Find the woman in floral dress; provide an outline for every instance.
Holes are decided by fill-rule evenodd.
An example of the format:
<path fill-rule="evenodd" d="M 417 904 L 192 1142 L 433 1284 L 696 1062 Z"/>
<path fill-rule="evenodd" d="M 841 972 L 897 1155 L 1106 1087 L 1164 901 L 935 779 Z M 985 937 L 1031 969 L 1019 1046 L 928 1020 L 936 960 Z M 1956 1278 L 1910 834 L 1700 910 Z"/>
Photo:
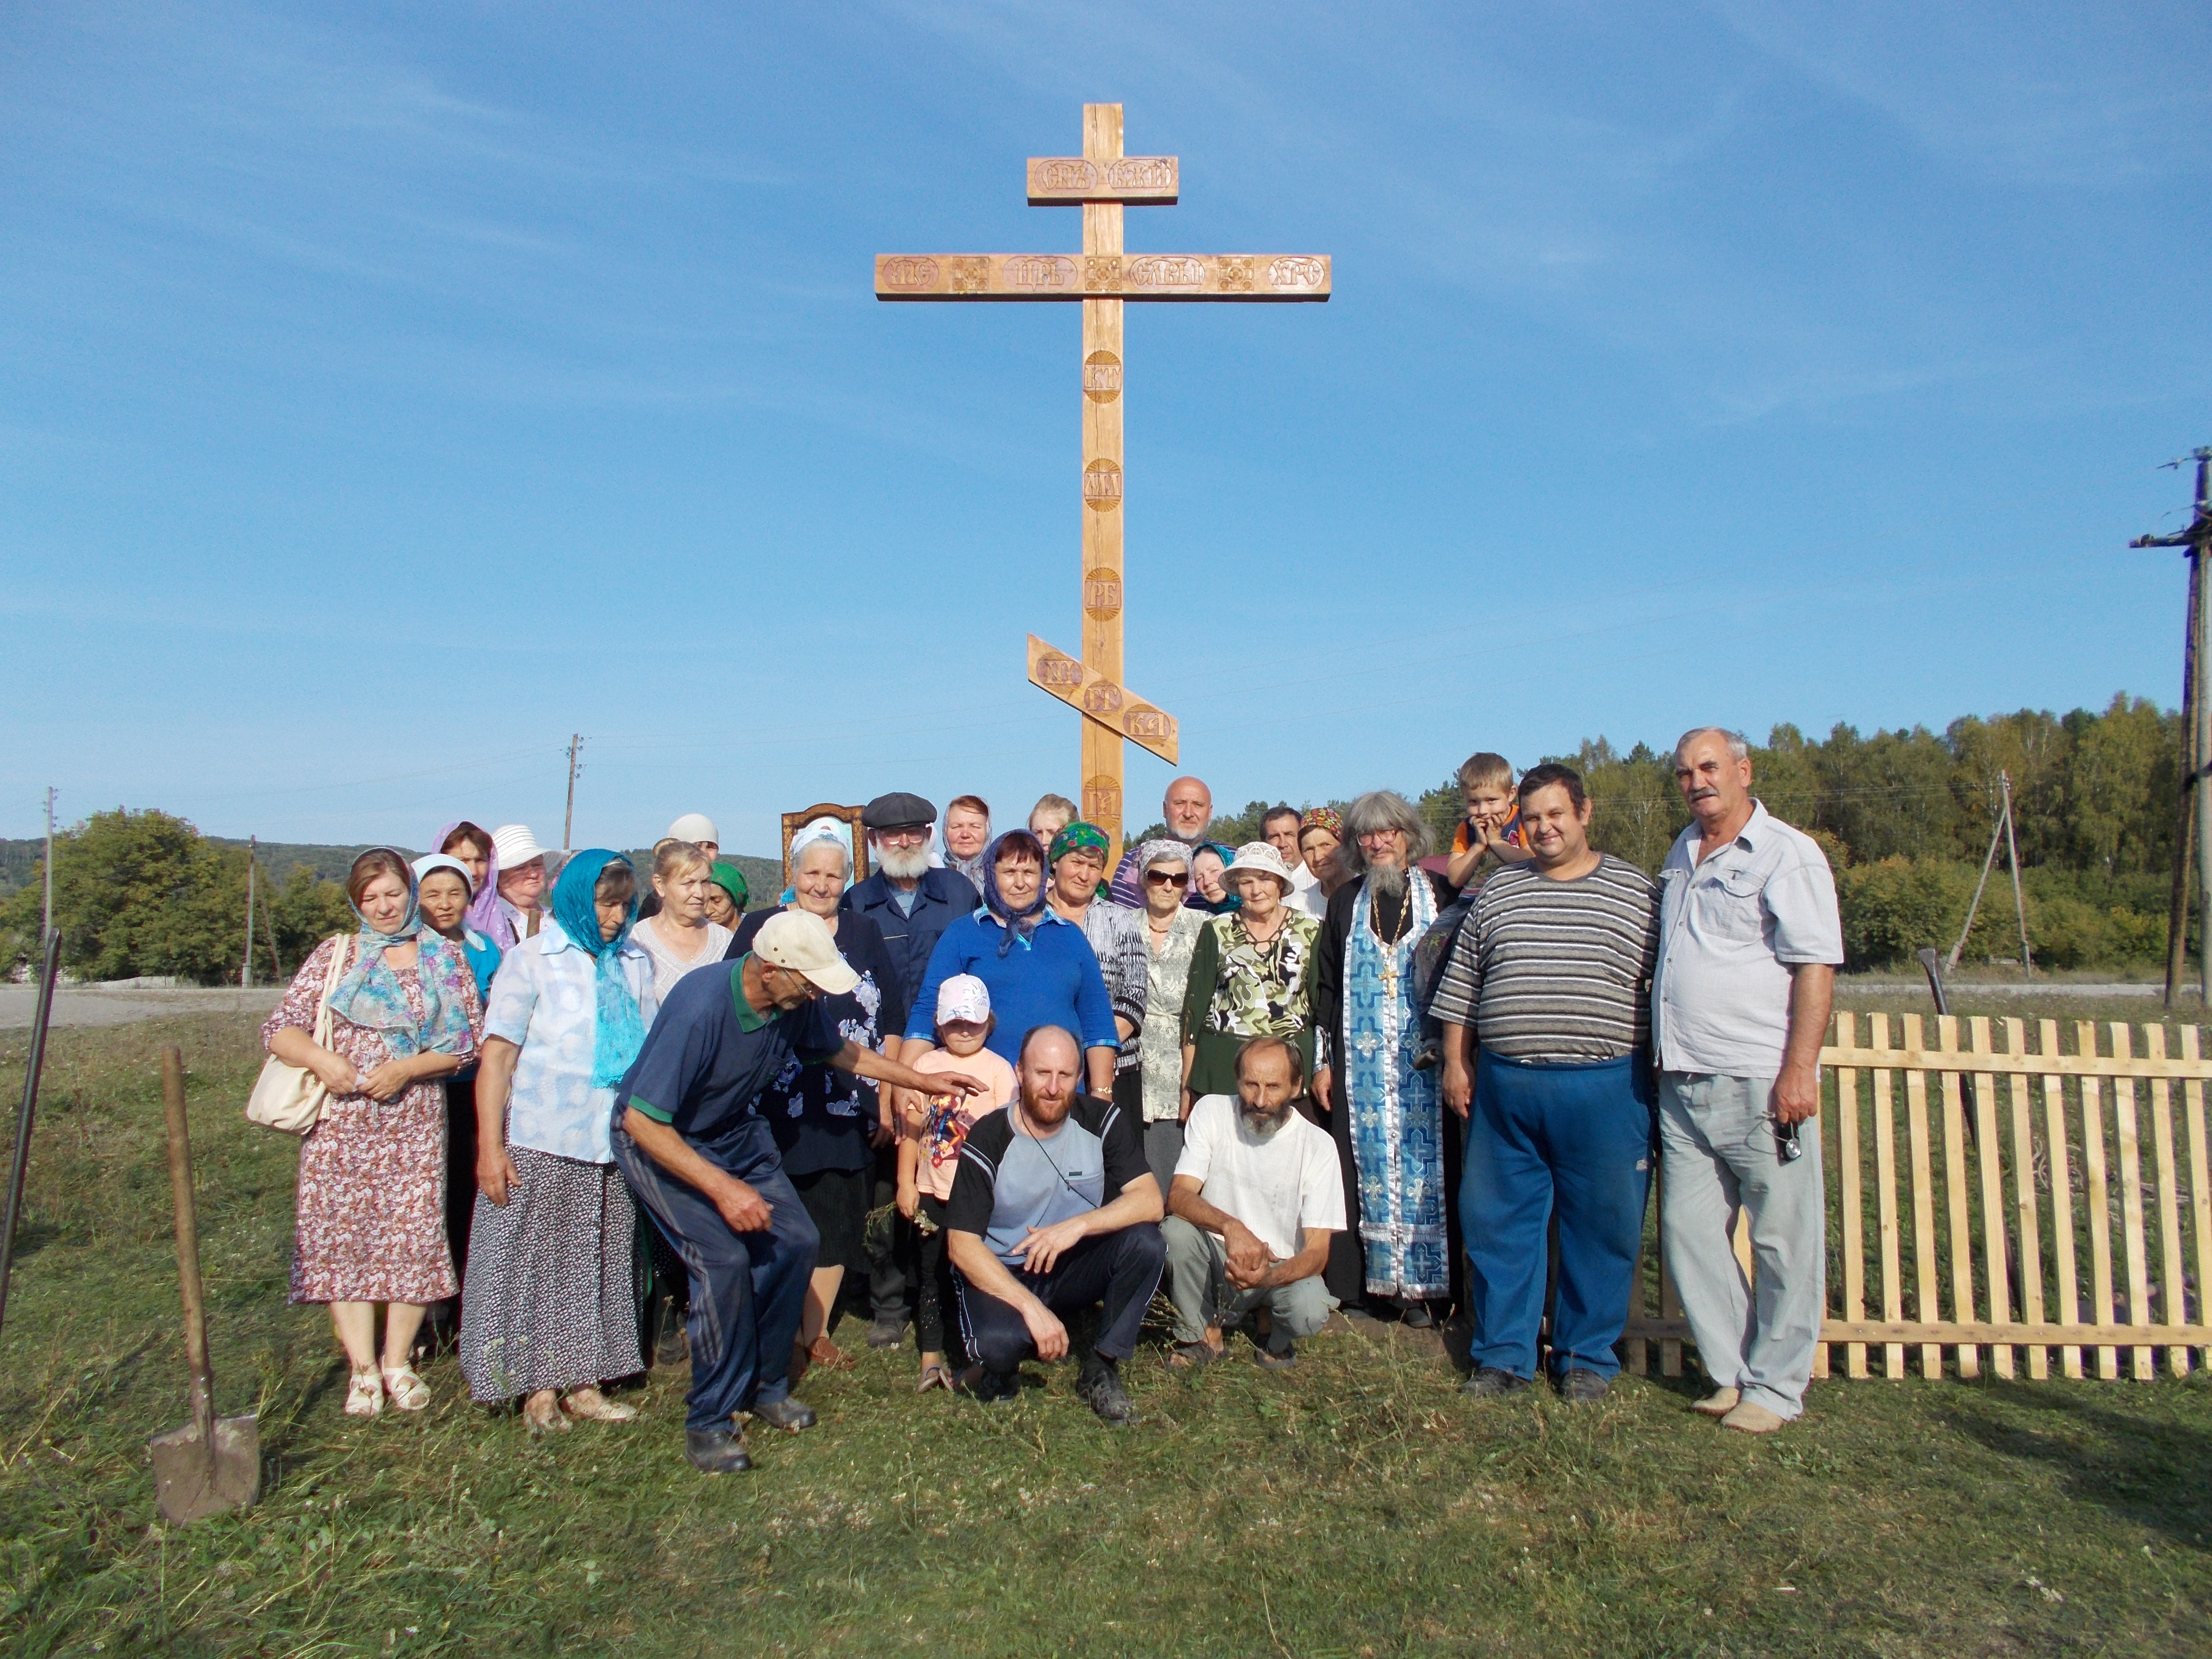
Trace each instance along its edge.
<path fill-rule="evenodd" d="M 1225 879 L 1242 902 L 1239 909 L 1212 916 L 1198 936 L 1188 978 L 1183 1011 L 1184 1110 L 1200 1096 L 1237 1093 L 1236 1056 L 1244 1042 L 1260 1035 L 1284 1038 L 1296 1046 L 1310 1078 L 1314 1066 L 1314 1002 L 1320 925 L 1310 915 L 1287 903 L 1293 880 L 1275 850 L 1266 842 L 1251 842 L 1238 849 Z"/>
<path fill-rule="evenodd" d="M 325 1304 L 352 1370 L 344 1411 L 351 1416 L 377 1415 L 387 1399 L 400 1410 L 421 1411 L 431 1396 L 408 1359 L 427 1305 L 458 1292 L 444 1225 L 445 1099 L 441 1083 L 476 1054 L 483 1017 L 472 973 L 460 951 L 421 923 L 414 875 L 402 854 L 381 848 L 362 854 L 350 870 L 346 888 L 362 932 L 326 940 L 311 953 L 262 1032 L 265 1048 L 276 1059 L 312 1071 L 330 1091 L 322 1117 L 301 1141 L 290 1300 Z M 347 953 L 331 998 L 331 1047 L 319 1047 L 313 1036 L 332 955 Z M 377 1305 L 386 1310 L 380 1363 L 376 1340 Z"/>

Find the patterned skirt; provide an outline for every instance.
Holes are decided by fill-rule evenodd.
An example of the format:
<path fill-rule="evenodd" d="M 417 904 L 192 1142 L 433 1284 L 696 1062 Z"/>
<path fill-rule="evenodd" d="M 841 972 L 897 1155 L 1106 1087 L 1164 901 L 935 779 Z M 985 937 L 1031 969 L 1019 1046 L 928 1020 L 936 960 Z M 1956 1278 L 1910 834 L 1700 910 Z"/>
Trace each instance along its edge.
<path fill-rule="evenodd" d="M 294 1303 L 379 1302 L 426 1304 L 454 1296 L 459 1285 L 447 1245 L 444 1209 L 446 1134 L 445 1091 L 439 1081 L 417 1082 L 392 1100 L 379 1103 L 363 1095 L 340 1097 L 301 1145 L 289 1299 Z"/>
<path fill-rule="evenodd" d="M 503 1207 L 478 1193 L 471 1233 L 459 1338 L 459 1358 L 473 1397 L 482 1402 L 504 1401 L 547 1388 L 572 1389 L 630 1375 L 645 1369 L 638 1334 L 642 1286 L 635 1208 L 617 1166 L 569 1159 L 534 1149 L 514 1146 L 508 1150 L 519 1178 Z"/>

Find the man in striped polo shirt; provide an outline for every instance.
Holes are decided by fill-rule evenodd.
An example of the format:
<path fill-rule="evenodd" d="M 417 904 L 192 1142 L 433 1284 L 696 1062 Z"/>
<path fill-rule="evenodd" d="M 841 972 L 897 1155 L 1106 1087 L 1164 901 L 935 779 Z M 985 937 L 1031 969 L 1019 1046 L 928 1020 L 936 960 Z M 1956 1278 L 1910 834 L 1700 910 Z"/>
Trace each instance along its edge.
<path fill-rule="evenodd" d="M 1580 775 L 1569 767 L 1546 763 L 1523 775 L 1517 793 L 1531 860 L 1498 871 L 1483 885 L 1459 933 L 1432 1005 L 1444 1030 L 1444 1102 L 1469 1122 L 1461 1208 L 1474 1327 L 1468 1394 L 1495 1397 L 1522 1388 L 1534 1378 L 1547 1282 L 1547 1226 L 1556 1216 L 1559 1262 L 1551 1335 L 1550 1373 L 1562 1398 L 1580 1402 L 1602 1398 L 1619 1364 L 1613 1352 L 1626 1320 L 1650 1178 L 1653 1119 L 1647 997 L 1657 948 L 1658 891 L 1641 870 L 1588 845 L 1590 806 Z"/>

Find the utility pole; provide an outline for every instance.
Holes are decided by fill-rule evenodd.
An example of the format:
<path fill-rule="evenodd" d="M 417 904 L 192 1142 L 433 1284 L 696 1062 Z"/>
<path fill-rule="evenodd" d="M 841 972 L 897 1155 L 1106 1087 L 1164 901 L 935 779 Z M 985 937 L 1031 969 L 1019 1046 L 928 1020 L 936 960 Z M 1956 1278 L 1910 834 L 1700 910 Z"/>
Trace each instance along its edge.
<path fill-rule="evenodd" d="M 253 931 L 258 862 L 258 836 L 249 836 L 249 867 L 246 917 L 245 949 L 240 984 L 242 990 L 251 988 L 251 957 L 253 945 Z"/>
<path fill-rule="evenodd" d="M 2191 803 L 2183 814 L 2184 832 L 2176 843 L 2176 892 L 2185 893 L 2190 820 L 2193 817 L 2200 916 L 2200 1000 L 2212 1007 L 2212 701 L 2196 683 L 2212 643 L 2212 593 L 2208 593 L 2205 565 L 2212 541 L 2212 447 L 2201 447 L 2191 453 L 2197 467 L 2194 514 L 2188 530 L 2174 537 L 2137 537 L 2130 546 L 2186 548 L 2191 566 L 2190 611 L 2185 659 L 2184 726 L 2188 764 L 2185 792 Z M 2179 935 L 2185 932 L 2185 921 L 2170 937 L 2166 1000 L 2170 1006 L 2178 989 Z M 2176 907 L 2177 919 L 2185 918 L 2185 896 Z M 2179 469 L 2181 459 L 2166 465 Z"/>
<path fill-rule="evenodd" d="M 2186 967 L 2190 850 L 2192 836 L 2194 792 L 2190 781 L 2197 769 L 2194 727 L 2197 687 L 2196 625 L 2202 576 L 2199 560 L 2190 560 L 2190 578 L 2185 629 L 2184 681 L 2181 709 L 2181 768 L 2175 806 L 2176 818 L 2169 908 L 2169 933 L 2163 996 L 2164 1006 L 2173 1007 Z"/>
<path fill-rule="evenodd" d="M 44 908 L 41 942 L 51 936 L 53 929 L 53 907 L 54 809 L 56 790 L 50 785 L 46 791 L 46 826 L 44 866 Z"/>
<path fill-rule="evenodd" d="M 578 755 L 581 742 L 580 734 L 573 734 L 568 750 L 568 771 L 567 799 L 562 848 L 565 851 L 573 845 L 573 816 L 576 779 L 578 769 Z"/>

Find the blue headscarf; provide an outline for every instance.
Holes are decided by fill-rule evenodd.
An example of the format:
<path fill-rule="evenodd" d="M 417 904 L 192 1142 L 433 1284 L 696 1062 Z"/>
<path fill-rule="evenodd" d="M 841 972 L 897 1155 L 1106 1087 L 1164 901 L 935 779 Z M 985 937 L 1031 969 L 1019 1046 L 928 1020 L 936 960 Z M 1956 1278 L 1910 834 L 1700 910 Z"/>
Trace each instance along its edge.
<path fill-rule="evenodd" d="M 602 872 L 611 864 L 635 870 L 621 854 L 605 849 L 589 849 L 577 853 L 563 866 L 551 896 L 550 912 L 573 945 L 595 958 L 595 1021 L 592 1081 L 594 1087 L 617 1087 L 641 1049 L 645 1036 L 641 1011 L 621 965 L 622 948 L 629 942 L 637 908 L 635 887 L 620 930 L 613 940 L 603 939 L 596 908 L 595 886 Z"/>
<path fill-rule="evenodd" d="M 423 1051 L 465 1055 L 472 1048 L 472 1039 L 457 970 L 467 971 L 460 956 L 433 932 L 426 933 L 418 911 L 416 878 L 403 856 L 389 849 L 373 849 L 391 853 L 407 882 L 408 909 L 398 929 L 386 934 L 369 925 L 357 904 L 351 907 L 362 925 L 356 957 L 331 994 L 329 1004 L 333 1014 L 357 1026 L 380 1032 L 394 1058 L 407 1058 Z M 383 959 L 386 949 L 412 941 L 418 943 L 416 976 L 425 1007 L 419 1025 L 398 975 Z"/>
<path fill-rule="evenodd" d="M 1025 946 L 1046 911 L 1047 902 L 1045 849 L 1036 837 L 1023 828 L 1003 832 L 988 846 L 981 855 L 982 896 L 987 912 L 1003 925 L 1006 932 L 997 952 L 1001 957 L 1009 954 L 1018 937 Z M 1009 849 L 1028 854 L 1039 866 L 1039 884 L 1032 903 L 1018 912 L 1012 909 L 999 889 L 996 868 L 1003 852 Z"/>

